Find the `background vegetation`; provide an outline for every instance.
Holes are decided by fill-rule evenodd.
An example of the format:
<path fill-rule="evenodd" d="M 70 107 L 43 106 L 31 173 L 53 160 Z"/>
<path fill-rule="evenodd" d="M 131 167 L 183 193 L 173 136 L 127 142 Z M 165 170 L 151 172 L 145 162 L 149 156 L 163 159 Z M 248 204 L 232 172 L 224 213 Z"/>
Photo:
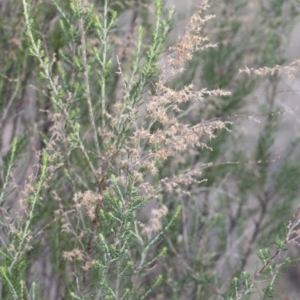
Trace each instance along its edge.
<path fill-rule="evenodd" d="M 290 33 L 298 20 L 299 6 L 296 1 L 267 0 L 263 1 L 193 1 L 185 10 L 163 1 L 131 1 L 35 0 L 9 1 L 3 0 L 0 5 L 1 50 L 0 89 L 1 120 L 0 157 L 0 295 L 1 299 L 264 299 L 298 299 L 298 286 L 299 188 L 300 158 L 297 106 L 284 101 L 287 95 L 297 104 L 299 94 L 286 86 L 296 84 L 300 60 L 286 56 Z"/>

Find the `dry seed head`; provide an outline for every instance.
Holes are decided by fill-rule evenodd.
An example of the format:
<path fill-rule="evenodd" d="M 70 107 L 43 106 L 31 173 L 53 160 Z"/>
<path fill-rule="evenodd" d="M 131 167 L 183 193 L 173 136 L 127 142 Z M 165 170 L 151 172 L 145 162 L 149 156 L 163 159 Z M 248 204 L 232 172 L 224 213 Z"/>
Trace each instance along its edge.
<path fill-rule="evenodd" d="M 161 219 L 168 213 L 168 208 L 164 205 L 158 209 L 152 209 L 151 216 L 151 218 L 148 225 L 147 226 L 141 223 L 140 224 L 141 228 L 142 226 L 142 233 L 148 236 L 149 237 L 154 233 L 155 233 L 161 230 L 162 228 L 162 223 Z"/>
<path fill-rule="evenodd" d="M 209 8 L 208 1 L 203 1 L 196 13 L 192 15 L 186 28 L 183 35 L 181 37 L 177 42 L 176 46 L 169 49 L 173 52 L 167 57 L 159 82 L 160 81 L 164 83 L 176 75 L 180 73 L 184 70 L 184 65 L 187 61 L 192 59 L 193 52 L 199 50 L 203 50 L 209 47 L 217 47 L 215 45 L 208 43 L 208 39 L 206 36 L 202 36 L 202 27 L 211 19 L 216 17 L 212 15 L 200 16 Z"/>
<path fill-rule="evenodd" d="M 240 68 L 239 73 L 245 73 L 249 75 L 252 73 L 259 76 L 274 75 L 274 76 L 278 74 L 279 72 L 283 72 L 287 77 L 293 80 L 295 79 L 295 75 L 297 70 L 300 66 L 300 59 L 296 59 L 291 63 L 289 65 L 285 66 L 276 65 L 275 67 L 271 68 L 267 67 L 259 68 L 260 69 L 249 68 L 245 65 L 245 69 L 241 69 Z"/>

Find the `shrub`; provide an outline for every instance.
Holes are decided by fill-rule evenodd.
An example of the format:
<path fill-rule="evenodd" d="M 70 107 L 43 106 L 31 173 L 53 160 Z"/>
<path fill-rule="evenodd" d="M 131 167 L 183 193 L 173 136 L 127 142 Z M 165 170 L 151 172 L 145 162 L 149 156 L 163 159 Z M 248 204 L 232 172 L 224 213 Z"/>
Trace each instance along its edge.
<path fill-rule="evenodd" d="M 190 18 L 174 45 L 169 47 L 168 37 L 173 25 L 174 9 L 166 10 L 160 0 L 156 0 L 153 5 L 138 0 L 132 8 L 129 3 L 104 1 L 94 5 L 87 1 L 52 1 L 47 3 L 22 0 L 23 17 L 16 15 L 9 25 L 15 37 L 3 36 L 4 44 L 10 45 L 10 58 L 4 65 L 2 77 L 2 124 L 1 225 L 1 299 L 241 299 L 258 290 L 262 299 L 275 293 L 275 281 L 281 269 L 291 261 L 282 254 L 298 239 L 299 207 L 288 226 L 283 226 L 295 208 L 298 188 L 296 180 L 285 180 L 291 175 L 297 178 L 299 162 L 297 158 L 298 140 L 291 144 L 276 171 L 271 168 L 280 160 L 272 154 L 272 150 L 283 112 L 276 107 L 275 100 L 281 72 L 294 77 L 299 60 L 283 67 L 257 68 L 263 64 L 272 66 L 283 63 L 282 37 L 273 29 L 279 27 L 287 33 L 293 22 L 286 23 L 282 17 L 291 7 L 278 0 L 263 9 L 260 20 L 271 31 L 248 31 L 243 19 L 245 4 L 219 5 L 224 17 L 233 12 L 236 16 L 228 23 L 221 17 L 210 15 L 208 1 L 204 0 Z M 254 152 L 249 153 L 237 142 L 244 137 L 234 131 L 237 115 L 251 119 L 265 118 Z M 258 74 L 266 78 L 266 101 L 262 113 L 239 113 L 247 98 L 259 83 Z M 242 42 L 246 35 L 258 43 L 267 37 L 266 46 L 259 46 L 259 55 L 253 57 L 254 48 L 246 48 Z M 262 264 L 255 271 L 246 269 L 255 250 Z M 214 27 L 218 29 L 214 42 L 210 43 L 205 33 Z M 131 21 L 123 17 L 131 8 Z M 253 66 L 239 71 L 244 62 Z M 228 145 L 234 140 L 235 148 Z M 267 283 L 260 285 L 262 277 Z"/>

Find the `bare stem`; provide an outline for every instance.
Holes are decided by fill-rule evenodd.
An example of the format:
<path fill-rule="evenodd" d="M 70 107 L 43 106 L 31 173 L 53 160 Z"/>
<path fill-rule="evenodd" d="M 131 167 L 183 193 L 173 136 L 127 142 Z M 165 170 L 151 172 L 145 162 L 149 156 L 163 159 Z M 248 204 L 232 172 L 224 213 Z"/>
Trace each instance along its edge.
<path fill-rule="evenodd" d="M 95 122 L 93 111 L 93 107 L 91 97 L 90 90 L 89 77 L 89 73 L 87 60 L 86 45 L 84 26 L 82 18 L 81 18 L 79 22 L 79 28 L 81 35 L 82 56 L 82 60 L 84 69 L 84 79 L 86 92 L 87 102 L 89 110 L 89 115 L 91 123 L 93 130 L 93 134 L 94 142 L 98 156 L 101 157 L 101 153 L 99 145 L 97 129 Z"/>

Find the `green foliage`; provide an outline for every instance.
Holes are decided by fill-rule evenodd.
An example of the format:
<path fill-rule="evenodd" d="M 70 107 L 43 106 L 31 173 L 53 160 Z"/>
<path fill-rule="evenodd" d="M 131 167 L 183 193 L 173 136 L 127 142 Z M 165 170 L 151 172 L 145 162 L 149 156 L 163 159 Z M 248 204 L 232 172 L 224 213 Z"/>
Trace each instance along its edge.
<path fill-rule="evenodd" d="M 13 264 L 14 258 L 10 253 L 6 253 L 5 251 L 1 250 L 0 254 L 1 264 L 0 273 L 0 277 L 3 283 L 2 290 L 2 294 L 4 299 L 14 299 L 18 300 L 19 299 L 23 300 L 27 299 L 27 290 L 25 286 L 25 281 L 27 265 L 24 256 L 17 263 Z"/>
<path fill-rule="evenodd" d="M 271 68 L 284 63 L 285 40 L 297 17 L 296 5 L 280 0 L 259 3 L 253 15 L 247 1 L 211 1 L 213 21 L 206 0 L 189 20 L 180 20 L 174 8 L 167 8 L 163 1 L 71 1 L 61 0 L 41 1 L 23 0 L 15 11 L 9 10 L 10 19 L 0 17 L 0 28 L 3 32 L 0 45 L 7 59 L 0 57 L 3 73 L 0 78 L 1 147 L 0 162 L 0 299 L 131 299 L 248 299 L 259 294 L 262 299 L 280 294 L 276 285 L 281 271 L 295 259 L 288 251 L 293 243 L 298 243 L 299 208 L 291 219 L 299 191 L 299 139 L 290 140 L 278 157 L 275 147 L 282 125 L 283 112 L 276 101 L 279 90 L 281 69 L 269 73 L 263 78 L 239 71 L 245 65 L 255 68 L 266 66 Z M 256 88 L 264 88 L 263 96 L 253 97 Z M 9 9 L 16 3 L 4 1 Z M 255 251 L 259 260 L 252 261 Z M 214 44 L 207 42 L 207 34 Z"/>

